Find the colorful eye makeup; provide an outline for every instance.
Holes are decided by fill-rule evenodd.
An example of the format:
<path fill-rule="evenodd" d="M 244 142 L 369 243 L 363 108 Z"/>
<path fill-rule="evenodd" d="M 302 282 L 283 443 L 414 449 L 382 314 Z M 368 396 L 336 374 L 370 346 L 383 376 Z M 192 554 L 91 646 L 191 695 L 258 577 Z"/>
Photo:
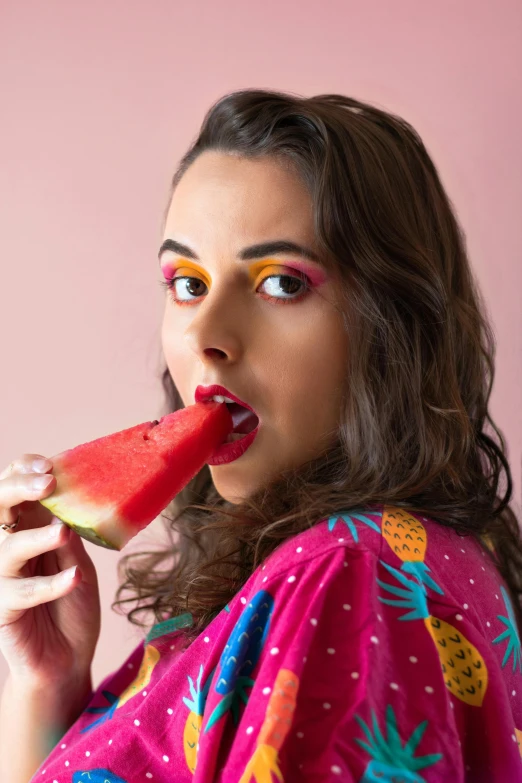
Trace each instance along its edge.
<path fill-rule="evenodd" d="M 303 290 L 296 295 L 276 296 L 260 293 L 261 297 L 279 304 L 286 304 L 300 301 L 309 293 L 311 288 L 317 288 L 326 282 L 327 276 L 324 270 L 306 262 L 291 260 L 283 262 L 277 259 L 267 259 L 250 264 L 248 270 L 248 276 L 256 291 L 265 281 L 280 278 L 289 278 L 300 283 Z M 174 302 L 181 306 L 197 302 L 200 297 L 196 295 L 191 299 L 179 299 L 174 294 L 174 289 L 178 280 L 201 280 L 207 288 L 211 288 L 211 277 L 202 267 L 187 258 L 182 260 L 163 263 L 161 267 L 165 280 L 159 283 L 164 287 L 171 290 Z"/>

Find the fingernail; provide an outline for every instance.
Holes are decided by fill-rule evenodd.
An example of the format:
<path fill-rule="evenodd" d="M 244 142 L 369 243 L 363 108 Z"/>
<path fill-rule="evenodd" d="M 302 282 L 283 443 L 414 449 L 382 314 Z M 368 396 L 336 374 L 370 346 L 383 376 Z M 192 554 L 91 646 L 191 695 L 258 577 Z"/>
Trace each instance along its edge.
<path fill-rule="evenodd" d="M 44 473 L 51 468 L 51 463 L 46 459 L 36 459 L 32 465 L 33 472 Z"/>
<path fill-rule="evenodd" d="M 76 573 L 77 566 L 76 565 L 60 573 L 59 576 L 60 582 L 68 582 L 72 581 Z"/>
<path fill-rule="evenodd" d="M 52 537 L 57 537 L 59 536 L 61 531 L 65 526 L 63 522 L 59 521 L 56 523 L 51 522 L 51 524 L 49 528 L 48 529 L 48 535 Z"/>
<path fill-rule="evenodd" d="M 33 490 L 41 490 L 45 488 L 49 485 L 52 480 L 52 475 L 46 475 L 44 476 L 39 476 L 33 479 L 31 485 Z"/>

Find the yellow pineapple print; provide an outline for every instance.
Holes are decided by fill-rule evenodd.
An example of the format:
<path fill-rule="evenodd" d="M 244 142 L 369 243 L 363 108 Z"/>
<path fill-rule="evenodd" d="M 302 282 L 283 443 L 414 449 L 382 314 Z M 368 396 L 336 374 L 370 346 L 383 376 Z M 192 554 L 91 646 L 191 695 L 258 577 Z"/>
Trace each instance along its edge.
<path fill-rule="evenodd" d="M 145 689 L 150 682 L 153 670 L 160 659 L 160 652 L 152 645 L 148 644 L 145 649 L 144 654 L 139 671 L 136 677 L 122 693 L 118 700 L 118 707 L 122 706 L 131 698 L 138 693 Z"/>
<path fill-rule="evenodd" d="M 183 696 L 183 701 L 187 707 L 191 710 L 185 723 L 183 735 L 183 742 L 186 762 L 191 773 L 194 773 L 197 761 L 197 755 L 205 705 L 214 670 L 210 674 L 202 690 L 201 687 L 201 680 L 203 672 L 203 665 L 200 665 L 199 673 L 197 678 L 195 688 L 191 676 L 187 677 L 189 684 L 191 699 Z"/>
<path fill-rule="evenodd" d="M 400 508 L 386 505 L 383 509 L 381 527 L 382 535 L 394 553 L 403 561 L 402 570 L 415 576 L 421 582 L 440 594 L 444 594 L 441 589 L 428 574 L 430 568 L 424 563 L 427 546 L 427 534 L 425 528 L 417 518 Z"/>
<path fill-rule="evenodd" d="M 424 587 L 416 581 L 410 580 L 400 571 L 380 560 L 381 564 L 400 582 L 402 588 L 376 580 L 383 589 L 399 597 L 397 600 L 378 597 L 380 601 L 387 604 L 410 609 L 408 613 L 399 619 L 404 620 L 423 619 L 426 627 L 432 638 L 439 656 L 444 676 L 445 685 L 453 695 L 471 706 L 481 706 L 486 693 L 488 682 L 488 673 L 486 663 L 477 648 L 455 627 L 442 619 L 430 615 Z"/>

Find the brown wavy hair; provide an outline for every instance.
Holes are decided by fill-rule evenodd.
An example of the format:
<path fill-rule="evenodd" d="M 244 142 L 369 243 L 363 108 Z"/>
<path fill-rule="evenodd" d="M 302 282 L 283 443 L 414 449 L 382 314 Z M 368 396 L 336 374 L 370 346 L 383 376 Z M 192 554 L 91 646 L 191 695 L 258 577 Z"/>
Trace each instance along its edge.
<path fill-rule="evenodd" d="M 170 543 L 165 549 L 127 554 L 118 564 L 120 583 L 112 608 L 131 601 L 128 621 L 143 627 L 187 611 L 195 618 L 191 634 L 198 634 L 234 596 L 258 565 L 282 542 L 333 513 L 355 507 L 392 505 L 429 517 L 464 536 L 485 537 L 496 549 L 495 562 L 509 585 L 521 627 L 522 547 L 518 522 L 510 505 L 512 482 L 503 436 L 487 411 L 494 377 L 495 340 L 466 251 L 465 237 L 435 167 L 417 131 L 401 117 L 338 93 L 305 98 L 279 92 L 251 89 L 228 93 L 210 108 L 195 141 L 181 161 L 171 183 L 164 224 L 173 192 L 185 171 L 203 151 L 213 150 L 252 159 L 266 156 L 292 168 L 305 184 L 312 198 L 315 233 L 327 267 L 339 274 L 345 328 L 350 330 L 350 354 L 347 358 L 343 422 L 333 449 L 283 474 L 239 504 L 230 504 L 217 493 L 207 464 L 164 511 Z M 166 366 L 159 374 L 167 399 L 163 415 L 185 407 Z M 138 620 L 138 613 L 149 614 L 149 623 Z M 503 473 L 507 484 L 502 493 L 499 487 Z"/>

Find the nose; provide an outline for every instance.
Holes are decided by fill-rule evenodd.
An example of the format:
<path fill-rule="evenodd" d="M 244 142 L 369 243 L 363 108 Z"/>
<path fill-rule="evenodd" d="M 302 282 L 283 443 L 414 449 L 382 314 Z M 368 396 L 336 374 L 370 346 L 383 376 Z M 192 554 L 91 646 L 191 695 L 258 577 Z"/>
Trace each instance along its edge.
<path fill-rule="evenodd" d="M 241 310 L 241 306 L 230 301 L 212 301 L 208 298 L 198 307 L 198 311 L 184 331 L 184 339 L 189 347 L 202 362 L 219 361 L 235 362 L 239 360 L 244 350 L 248 313 L 246 322 Z"/>

